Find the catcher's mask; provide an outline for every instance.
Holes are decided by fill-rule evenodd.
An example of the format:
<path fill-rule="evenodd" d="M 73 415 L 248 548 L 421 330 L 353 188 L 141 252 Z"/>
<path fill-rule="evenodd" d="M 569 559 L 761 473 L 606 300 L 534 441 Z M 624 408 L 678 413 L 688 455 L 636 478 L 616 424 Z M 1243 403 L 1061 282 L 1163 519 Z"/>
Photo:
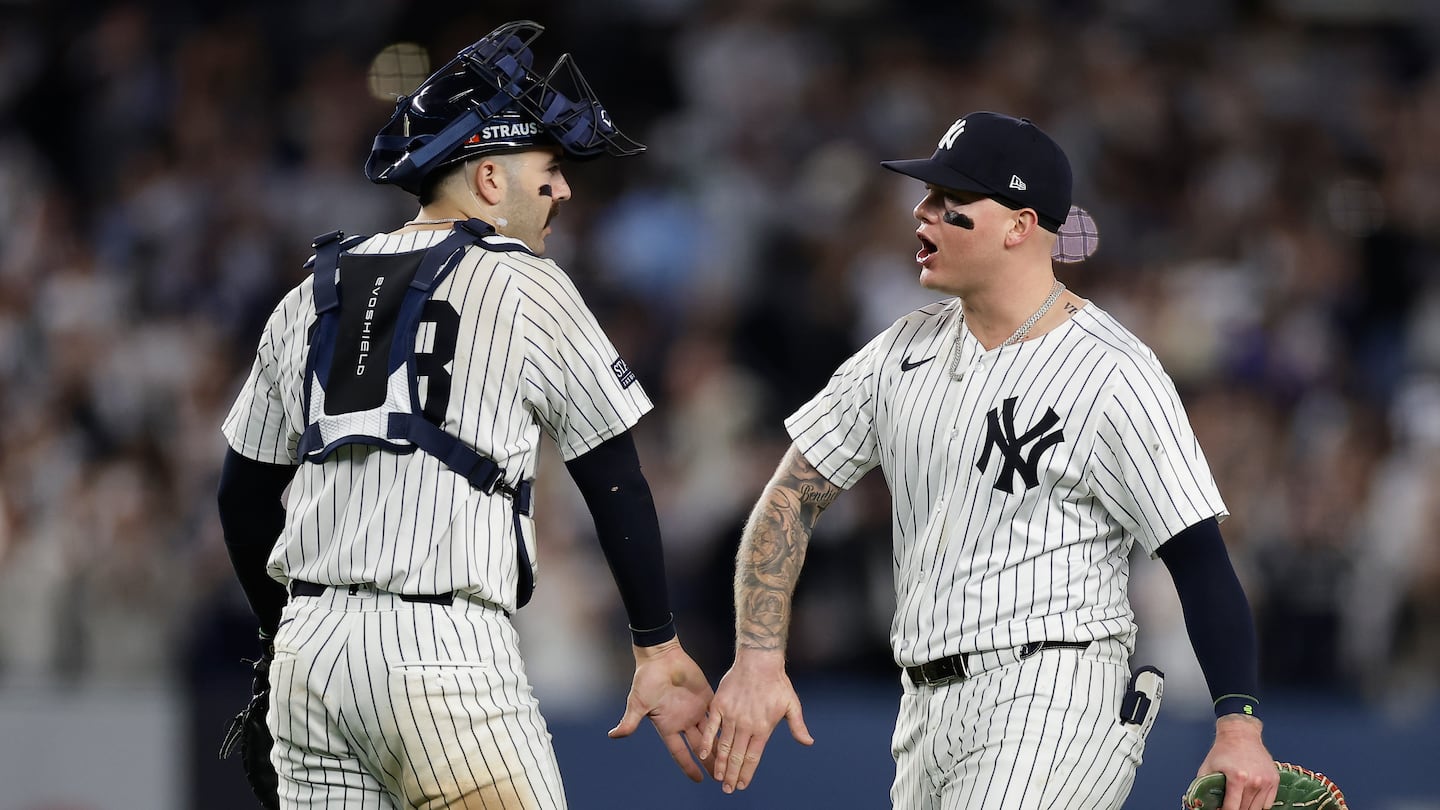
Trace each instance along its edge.
<path fill-rule="evenodd" d="M 502 25 L 472 45 L 461 50 L 456 57 L 425 80 L 412 94 L 398 98 L 394 115 L 376 137 L 364 169 L 371 182 L 396 185 L 417 196 L 423 179 L 435 169 L 479 155 L 546 145 L 559 145 L 569 159 L 584 160 L 604 155 L 623 156 L 637 154 L 646 148 L 619 131 L 567 52 L 543 76 L 532 68 L 534 58 L 529 46 L 545 29 L 532 21 L 516 21 Z"/>

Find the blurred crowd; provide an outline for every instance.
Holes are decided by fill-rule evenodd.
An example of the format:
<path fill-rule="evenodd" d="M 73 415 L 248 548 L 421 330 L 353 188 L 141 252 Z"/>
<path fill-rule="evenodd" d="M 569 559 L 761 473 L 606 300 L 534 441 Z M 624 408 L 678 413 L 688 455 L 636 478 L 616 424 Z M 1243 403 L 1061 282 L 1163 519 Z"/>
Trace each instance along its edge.
<path fill-rule="evenodd" d="M 716 681 L 731 659 L 730 577 L 741 524 L 788 442 L 781 423 L 853 351 L 896 318 L 934 298 L 915 283 L 914 182 L 879 169 L 879 159 L 927 156 L 952 120 L 973 109 L 1030 116 L 1066 147 L 1076 170 L 1076 197 L 1101 227 L 1100 252 L 1059 277 L 1145 338 L 1172 372 L 1232 513 L 1222 529 L 1258 616 L 1267 689 L 1386 700 L 1440 699 L 1440 14 L 1430 4 L 1125 0 L 930 3 L 871 0 L 649 0 L 496 2 L 470 13 L 398 0 L 219 4 L 156 2 L 0 3 L 0 682 L 152 681 L 232 666 L 254 628 L 227 561 L 213 505 L 224 415 L 251 362 L 261 324 L 283 292 L 301 280 L 311 237 L 338 227 L 351 234 L 391 230 L 415 213 L 413 197 L 366 182 L 360 166 L 394 103 L 373 96 L 367 78 L 375 54 L 397 40 L 420 44 L 435 65 L 506 19 L 533 18 L 549 29 L 535 45 L 543 61 L 570 50 L 622 129 L 650 146 L 642 157 L 576 165 L 549 254 L 572 274 L 658 407 L 636 430 L 660 512 L 683 641 Z M 556 704 L 582 705 L 629 675 L 623 614 L 580 500 L 553 451 L 541 462 L 539 593 L 518 618 L 532 674 Z M 890 500 L 876 473 L 824 514 L 801 580 L 790 652 L 795 672 L 889 678 Z M 1146 655 L 1188 662 L 1188 645 L 1164 565 L 1139 559 L 1131 582 Z"/>

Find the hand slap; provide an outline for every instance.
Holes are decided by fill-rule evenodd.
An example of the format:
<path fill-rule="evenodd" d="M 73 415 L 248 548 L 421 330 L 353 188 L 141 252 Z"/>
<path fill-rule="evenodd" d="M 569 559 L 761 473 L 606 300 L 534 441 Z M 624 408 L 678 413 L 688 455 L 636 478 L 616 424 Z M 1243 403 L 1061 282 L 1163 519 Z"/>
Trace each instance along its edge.
<path fill-rule="evenodd" d="M 633 648 L 637 663 L 624 714 L 617 726 L 607 733 L 613 739 L 629 736 L 637 729 L 642 719 L 648 716 L 677 766 L 694 782 L 704 781 L 704 772 L 691 752 L 699 742 L 706 712 L 715 694 L 698 666 L 681 648 L 677 639 L 653 647 Z M 702 755 L 701 762 L 709 770 L 710 764 Z"/>
<path fill-rule="evenodd" d="M 745 789 L 752 781 L 772 732 L 782 717 L 787 720 L 793 738 L 804 745 L 812 745 L 814 740 L 804 722 L 801 704 L 784 669 L 782 652 L 743 650 L 737 654 L 736 662 L 722 680 L 705 725 L 703 735 L 705 742 L 699 752 L 702 761 L 713 757 L 713 775 L 726 794 Z"/>

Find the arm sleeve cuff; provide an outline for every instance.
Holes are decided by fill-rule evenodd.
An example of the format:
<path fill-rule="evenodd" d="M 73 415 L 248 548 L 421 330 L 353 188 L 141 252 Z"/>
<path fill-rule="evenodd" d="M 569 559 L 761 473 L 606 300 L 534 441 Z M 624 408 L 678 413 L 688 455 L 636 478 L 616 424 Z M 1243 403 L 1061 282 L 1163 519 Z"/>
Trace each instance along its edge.
<path fill-rule="evenodd" d="M 1214 701 L 1215 715 L 1219 717 L 1229 714 L 1242 714 L 1259 718 L 1259 700 L 1255 696 L 1236 694 L 1224 694 Z"/>
<path fill-rule="evenodd" d="M 650 647 L 666 642 L 676 637 L 677 633 L 673 614 L 666 623 L 656 628 L 645 630 L 639 630 L 632 626 L 629 628 L 632 636 L 632 643 L 637 647 Z"/>

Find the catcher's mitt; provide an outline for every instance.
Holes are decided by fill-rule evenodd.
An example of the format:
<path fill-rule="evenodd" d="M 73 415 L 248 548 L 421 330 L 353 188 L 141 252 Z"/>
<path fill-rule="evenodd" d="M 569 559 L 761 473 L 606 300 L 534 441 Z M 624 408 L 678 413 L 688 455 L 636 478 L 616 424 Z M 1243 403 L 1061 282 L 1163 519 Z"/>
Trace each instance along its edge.
<path fill-rule="evenodd" d="M 1273 808 L 1303 808 L 1307 810 L 1348 810 L 1348 806 L 1338 786 L 1322 773 L 1316 772 L 1288 763 L 1275 762 L 1281 778 Z M 1199 777 L 1192 782 L 1182 798 L 1182 810 L 1219 810 L 1223 802 L 1225 790 L 1225 778 L 1223 774 L 1216 773 Z"/>
<path fill-rule="evenodd" d="M 263 649 L 260 659 L 254 662 L 254 674 L 251 699 L 230 723 L 219 751 L 220 758 L 227 758 L 238 748 L 241 753 L 243 768 L 252 790 L 262 806 L 268 810 L 279 810 L 278 791 L 278 778 L 270 759 L 273 738 L 266 724 L 270 688 L 268 674 L 273 655 L 273 644 L 262 637 Z"/>

